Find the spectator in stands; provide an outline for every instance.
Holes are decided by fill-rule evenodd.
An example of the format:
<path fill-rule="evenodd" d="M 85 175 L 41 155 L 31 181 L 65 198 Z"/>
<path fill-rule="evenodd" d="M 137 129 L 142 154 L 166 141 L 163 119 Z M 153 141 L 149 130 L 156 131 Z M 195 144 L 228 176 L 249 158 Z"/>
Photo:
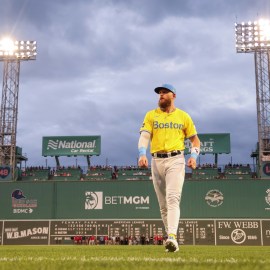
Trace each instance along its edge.
<path fill-rule="evenodd" d="M 127 245 L 129 244 L 129 237 L 126 235 L 124 239 L 124 244 Z"/>
<path fill-rule="evenodd" d="M 117 166 L 113 166 L 112 169 L 111 176 L 112 174 L 112 179 L 117 179 L 118 177 L 118 170 Z"/>
<path fill-rule="evenodd" d="M 95 236 L 93 235 L 91 235 L 89 239 L 89 245 L 95 245 Z"/>
<path fill-rule="evenodd" d="M 77 244 L 82 244 L 82 236 L 76 235 L 74 238 L 74 243 Z"/>
<path fill-rule="evenodd" d="M 99 238 L 99 243 L 100 245 L 104 245 L 105 243 L 104 237 L 102 234 Z"/>
<path fill-rule="evenodd" d="M 108 235 L 105 235 L 104 238 L 105 245 L 108 245 L 109 243 L 109 239 Z"/>
<path fill-rule="evenodd" d="M 116 244 L 116 236 L 112 235 L 114 236 L 111 236 L 111 237 L 112 242 L 111 240 L 113 246 L 114 245 Z"/>
<path fill-rule="evenodd" d="M 140 241 L 141 245 L 145 245 L 145 238 L 146 240 L 145 235 L 141 235 L 141 237 Z"/>
<path fill-rule="evenodd" d="M 120 237 L 120 245 L 124 245 L 124 236 L 122 234 Z"/>
<path fill-rule="evenodd" d="M 155 235 L 154 236 L 153 240 L 155 245 L 159 244 L 158 243 L 158 235 L 157 234 Z"/>
<path fill-rule="evenodd" d="M 128 245 L 133 245 L 133 237 L 130 235 L 128 239 Z"/>

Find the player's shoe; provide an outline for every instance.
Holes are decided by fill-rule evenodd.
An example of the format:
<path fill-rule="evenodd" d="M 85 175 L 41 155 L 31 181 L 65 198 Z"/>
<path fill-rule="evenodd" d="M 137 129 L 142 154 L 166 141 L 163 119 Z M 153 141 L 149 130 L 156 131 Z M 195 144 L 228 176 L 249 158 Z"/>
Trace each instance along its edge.
<path fill-rule="evenodd" d="M 165 243 L 165 251 L 168 252 L 177 252 L 179 251 L 179 247 L 175 236 L 174 234 L 169 234 L 168 238 Z"/>

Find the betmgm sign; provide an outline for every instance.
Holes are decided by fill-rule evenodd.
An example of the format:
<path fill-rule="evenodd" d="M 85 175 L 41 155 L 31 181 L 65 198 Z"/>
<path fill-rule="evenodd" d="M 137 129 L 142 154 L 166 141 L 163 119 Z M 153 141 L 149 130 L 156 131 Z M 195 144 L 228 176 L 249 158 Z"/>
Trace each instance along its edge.
<path fill-rule="evenodd" d="M 92 155 L 90 156 L 96 155 L 96 156 L 100 155 L 101 147 L 101 136 L 51 136 L 49 137 L 43 137 L 42 142 L 42 156 L 81 156 Z"/>

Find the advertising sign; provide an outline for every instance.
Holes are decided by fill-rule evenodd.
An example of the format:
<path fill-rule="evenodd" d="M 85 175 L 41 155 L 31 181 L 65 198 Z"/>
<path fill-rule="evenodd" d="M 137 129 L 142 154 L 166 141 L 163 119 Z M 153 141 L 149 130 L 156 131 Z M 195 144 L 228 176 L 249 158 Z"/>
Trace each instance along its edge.
<path fill-rule="evenodd" d="M 262 234 L 263 240 L 262 238 L 263 244 L 264 245 L 270 246 L 270 220 L 262 220 Z"/>
<path fill-rule="evenodd" d="M 0 219 L 10 219 L 17 220 L 38 219 L 53 218 L 53 195 L 54 188 L 53 183 L 47 181 L 37 182 L 31 182 L 16 181 L 10 182 L 2 183 L 0 190 Z"/>
<path fill-rule="evenodd" d="M 47 245 L 49 238 L 49 221 L 5 221 L 3 231 L 3 244 L 8 245 Z"/>
<path fill-rule="evenodd" d="M 102 219 L 107 218 L 155 218 L 160 217 L 160 214 L 157 199 L 154 190 L 152 181 L 142 181 L 138 183 L 137 181 L 122 181 L 118 184 L 112 181 L 94 182 L 86 182 L 86 181 L 79 184 L 75 182 L 65 182 L 65 188 L 61 188 L 63 184 L 61 183 L 56 183 L 57 196 L 56 201 L 56 217 L 60 219 L 65 218 L 69 219 L 76 218 Z"/>
<path fill-rule="evenodd" d="M 216 232 L 217 236 L 216 239 L 217 245 L 242 245 L 257 246 L 261 244 L 261 228 L 259 220 L 217 220 L 216 223 Z"/>
<path fill-rule="evenodd" d="M 209 181 L 186 181 L 184 185 L 181 202 L 181 214 L 182 218 L 245 218 L 249 219 L 256 218 L 268 218 L 270 211 L 270 186 L 268 181 L 236 181 L 213 180 Z"/>
<path fill-rule="evenodd" d="M 200 148 L 200 153 L 203 154 L 228 154 L 231 152 L 230 141 L 230 134 L 228 133 L 216 133 L 212 134 L 208 133 L 210 134 L 198 134 L 201 143 Z M 186 140 L 185 143 L 185 154 L 189 154 L 190 152 L 191 144 L 189 140 Z"/>
<path fill-rule="evenodd" d="M 96 155 L 100 155 L 101 149 L 101 136 L 51 136 L 49 137 L 43 137 L 42 146 L 42 156 L 77 156 Z"/>
<path fill-rule="evenodd" d="M 268 162 L 262 162 L 262 170 L 265 177 L 270 177 L 270 163 Z"/>
<path fill-rule="evenodd" d="M 9 166 L 0 166 L 0 181 L 7 181 L 12 179 L 12 174 L 11 167 Z"/>

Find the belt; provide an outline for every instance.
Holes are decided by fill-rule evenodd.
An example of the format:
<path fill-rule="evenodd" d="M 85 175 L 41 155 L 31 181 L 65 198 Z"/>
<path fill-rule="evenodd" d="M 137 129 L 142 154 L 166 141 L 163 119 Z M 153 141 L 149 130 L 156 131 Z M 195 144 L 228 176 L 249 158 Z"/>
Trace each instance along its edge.
<path fill-rule="evenodd" d="M 172 157 L 174 156 L 183 154 L 183 151 L 177 150 L 178 151 L 174 151 L 166 153 L 152 153 L 152 156 L 156 158 L 165 158 Z"/>

